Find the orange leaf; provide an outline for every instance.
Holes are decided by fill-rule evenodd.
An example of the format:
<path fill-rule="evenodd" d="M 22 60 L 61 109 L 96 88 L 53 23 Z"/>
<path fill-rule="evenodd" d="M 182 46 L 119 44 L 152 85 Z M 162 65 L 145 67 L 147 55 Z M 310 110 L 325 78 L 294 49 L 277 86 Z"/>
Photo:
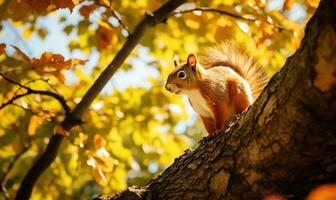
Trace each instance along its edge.
<path fill-rule="evenodd" d="M 0 55 L 1 55 L 5 52 L 6 44 L 2 43 L 0 43 Z"/>
<path fill-rule="evenodd" d="M 93 5 L 85 5 L 81 7 L 79 11 L 81 15 L 85 18 L 88 18 L 91 13 L 97 8 L 97 5 L 95 4 L 91 4 Z"/>
<path fill-rule="evenodd" d="M 107 143 L 105 139 L 99 134 L 95 134 L 93 140 L 94 145 L 96 149 L 100 149 L 101 147 L 105 147 Z"/>
<path fill-rule="evenodd" d="M 77 3 L 77 2 L 70 0 L 55 0 L 57 1 L 53 1 L 53 3 L 56 7 L 57 8 L 68 8 L 72 11 L 75 6 Z"/>
<path fill-rule="evenodd" d="M 30 9 L 29 8 L 29 4 L 26 2 L 11 1 L 9 5 L 9 12 L 12 13 L 14 22 L 15 21 L 18 21 L 22 19 L 27 13 Z"/>
<path fill-rule="evenodd" d="M 320 0 L 307 0 L 307 2 L 310 7 L 317 8 L 319 4 Z"/>
<path fill-rule="evenodd" d="M 97 168 L 93 168 L 93 173 L 94 177 L 98 184 L 100 184 L 101 186 L 105 186 L 109 183 L 108 182 L 107 178 L 105 174 L 100 167 L 95 167 Z"/>
<path fill-rule="evenodd" d="M 336 198 L 336 184 L 327 184 L 320 186 L 311 191 L 307 197 L 306 200 L 335 200 Z"/>
<path fill-rule="evenodd" d="M 283 196 L 275 194 L 271 194 L 273 195 L 269 195 L 265 196 L 263 200 L 285 200 L 287 199 L 283 197 Z"/>
<path fill-rule="evenodd" d="M 54 134 L 56 134 L 61 135 L 66 137 L 69 136 L 69 132 L 64 129 L 60 124 L 57 124 L 54 128 L 54 132 L 53 130 Z"/>
<path fill-rule="evenodd" d="M 117 39 L 118 39 L 114 32 L 114 31 L 110 25 L 104 22 L 99 21 L 99 26 L 96 32 L 96 36 L 98 47 L 98 48 L 100 51 L 105 49 L 109 46 L 113 44 L 117 43 Z"/>
<path fill-rule="evenodd" d="M 24 60 L 28 62 L 32 65 L 34 70 L 41 76 L 46 75 L 52 75 L 56 77 L 61 83 L 64 83 L 64 70 L 69 69 L 73 66 L 78 65 L 78 64 L 82 65 L 86 63 L 86 60 L 76 59 L 69 59 L 65 61 L 64 57 L 60 54 L 55 54 L 48 52 L 44 52 L 41 56 L 41 58 L 30 58 L 18 48 L 15 46 L 13 46 L 17 52 Z"/>
<path fill-rule="evenodd" d="M 31 62 L 31 59 L 17 47 L 13 45 L 11 45 L 14 49 L 15 47 L 15 49 L 17 52 L 25 61 L 30 62 Z"/>
<path fill-rule="evenodd" d="M 284 10 L 288 10 L 291 9 L 295 2 L 295 0 L 285 0 L 283 4 L 283 8 Z"/>
<path fill-rule="evenodd" d="M 21 2 L 27 3 L 31 9 L 37 13 L 37 14 L 41 14 L 47 11 L 48 6 L 51 4 L 51 0 L 24 0 Z M 21 12 L 20 10 L 19 12 Z"/>

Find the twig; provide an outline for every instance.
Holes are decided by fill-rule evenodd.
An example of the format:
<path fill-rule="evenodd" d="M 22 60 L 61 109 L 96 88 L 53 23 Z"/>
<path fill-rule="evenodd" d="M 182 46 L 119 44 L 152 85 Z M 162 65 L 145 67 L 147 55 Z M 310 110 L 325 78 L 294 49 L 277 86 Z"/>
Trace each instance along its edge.
<path fill-rule="evenodd" d="M 254 22 L 259 19 L 258 18 L 254 16 L 249 15 L 247 16 L 242 16 L 238 14 L 229 12 L 227 11 L 214 8 L 202 7 L 196 7 L 198 8 L 189 9 L 173 12 L 172 15 L 188 13 L 196 11 L 209 12 L 210 12 L 227 15 L 227 16 L 242 20 L 249 22 Z M 272 25 L 276 28 L 280 30 L 284 30 L 287 29 L 277 24 L 272 23 Z"/>
<path fill-rule="evenodd" d="M 158 9 L 153 14 L 146 14 L 144 18 L 135 28 L 133 32 L 129 35 L 123 46 L 118 53 L 117 53 L 112 61 L 100 75 L 93 85 L 89 89 L 75 108 L 64 120 L 61 124 L 64 130 L 69 131 L 76 125 L 81 122 L 81 117 L 87 110 L 93 101 L 114 74 L 121 66 L 124 61 L 139 42 L 145 33 L 147 29 L 165 21 L 176 8 L 187 0 L 170 0 Z M 35 184 L 40 175 L 49 167 L 56 157 L 61 144 L 65 136 L 57 133 L 52 135 L 46 148 L 39 159 L 36 161 L 27 173 L 20 186 L 15 199 L 18 200 L 28 200 Z"/>
<path fill-rule="evenodd" d="M 14 69 L 3 72 L 4 75 L 7 75 L 12 73 L 21 72 L 28 71 L 34 69 L 33 67 L 28 67 L 30 68 L 18 69 Z"/>
<path fill-rule="evenodd" d="M 70 112 L 71 111 L 64 98 L 60 95 L 50 91 L 42 90 L 36 90 L 21 84 L 7 77 L 1 72 L 0 71 L 0 76 L 6 80 L 7 81 L 11 83 L 27 90 L 27 92 L 19 95 L 14 96 L 14 97 L 5 103 L 4 103 L 0 106 L 0 110 L 1 109 L 10 104 L 15 100 L 24 96 L 26 96 L 30 94 L 38 94 L 52 97 L 58 101 L 62 106 L 65 111 L 65 112 L 67 116 Z"/>
<path fill-rule="evenodd" d="M 9 164 L 6 171 L 3 174 L 3 175 L 0 180 L 0 189 L 4 196 L 6 200 L 8 200 L 10 199 L 9 195 L 5 186 L 5 182 L 7 181 L 8 177 L 8 176 L 10 172 L 14 166 L 15 164 L 24 153 L 29 150 L 30 146 L 26 147 L 24 147 L 24 148 L 20 153 L 16 154 L 14 158 Z"/>
<path fill-rule="evenodd" d="M 208 12 L 212 12 L 222 14 L 235 18 L 240 19 L 246 21 L 254 21 L 258 18 L 254 17 L 244 17 L 240 15 L 223 10 L 213 8 L 203 7 L 196 7 L 198 8 L 189 9 L 173 12 L 172 15 L 188 13 L 196 11 Z"/>
<path fill-rule="evenodd" d="M 130 35 L 130 33 L 129 29 L 125 24 L 121 18 L 119 13 L 115 10 L 108 6 L 99 2 L 100 1 L 96 1 L 96 4 L 100 6 L 104 7 L 111 11 L 112 16 L 116 19 L 117 19 L 118 22 L 122 28 L 126 30 L 127 34 Z"/>
<path fill-rule="evenodd" d="M 128 28 L 123 22 L 121 18 L 119 13 L 116 11 L 110 8 L 111 12 L 113 16 L 114 17 L 116 18 L 118 22 L 124 30 L 126 30 L 127 33 L 129 36 L 130 32 Z"/>

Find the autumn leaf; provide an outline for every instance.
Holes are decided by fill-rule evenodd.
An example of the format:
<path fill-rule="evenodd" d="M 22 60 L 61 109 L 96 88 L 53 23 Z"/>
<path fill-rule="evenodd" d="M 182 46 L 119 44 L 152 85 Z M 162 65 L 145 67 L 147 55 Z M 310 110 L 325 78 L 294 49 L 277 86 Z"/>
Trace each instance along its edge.
<path fill-rule="evenodd" d="M 295 0 L 285 0 L 283 4 L 283 8 L 284 10 L 288 10 L 291 9 L 295 2 Z"/>
<path fill-rule="evenodd" d="M 87 19 L 90 15 L 97 7 L 97 5 L 95 4 L 91 4 L 93 5 L 85 5 L 80 8 L 79 12 L 83 17 Z"/>
<path fill-rule="evenodd" d="M 110 1 L 108 0 L 98 0 L 99 4 L 103 5 L 107 7 L 110 7 L 111 5 Z"/>
<path fill-rule="evenodd" d="M 2 43 L 0 43 L 0 55 L 1 55 L 5 52 L 6 44 Z"/>
<path fill-rule="evenodd" d="M 108 24 L 104 22 L 100 21 L 99 24 L 99 26 L 96 32 L 96 36 L 98 47 L 99 50 L 101 51 L 105 49 L 111 45 L 117 43 L 118 39 L 112 27 Z"/>
<path fill-rule="evenodd" d="M 69 0 L 56 0 L 52 1 L 56 8 L 68 8 L 72 11 L 76 4 L 78 4 L 78 2 L 77 1 Z"/>
<path fill-rule="evenodd" d="M 95 134 L 93 140 L 94 145 L 96 149 L 99 149 L 106 146 L 107 143 L 103 136 L 102 136 L 99 134 Z"/>
<path fill-rule="evenodd" d="M 326 184 L 318 187 L 311 191 L 307 197 L 306 200 L 335 200 L 336 198 L 336 184 Z"/>
<path fill-rule="evenodd" d="M 30 119 L 30 123 L 29 121 L 27 132 L 28 130 L 28 135 L 33 136 L 31 135 L 35 135 L 37 129 L 45 120 L 50 118 L 54 116 L 54 113 L 46 111 L 42 111 L 35 115 L 33 115 Z"/>
<path fill-rule="evenodd" d="M 102 147 L 98 149 L 95 152 L 87 151 L 87 154 L 89 157 L 87 161 L 87 165 L 93 167 L 92 172 L 93 176 L 98 184 L 102 186 L 106 186 L 108 182 L 109 178 L 109 173 L 111 173 L 115 165 L 119 162 L 110 156 L 110 155 L 105 148 L 106 147 Z M 97 137 L 102 137 L 100 136 L 96 136 L 97 134 L 95 136 Z"/>
<path fill-rule="evenodd" d="M 66 137 L 69 136 L 69 132 L 64 129 L 60 124 L 57 124 L 54 128 L 54 132 L 53 130 L 54 134 L 56 134 L 61 135 Z"/>
<path fill-rule="evenodd" d="M 75 138 L 75 144 L 78 145 L 79 145 L 79 147 L 83 148 L 86 143 L 87 143 L 88 139 L 88 135 L 83 133 L 79 133 L 78 137 Z"/>
<path fill-rule="evenodd" d="M 27 4 L 32 10 L 38 14 L 42 14 L 42 13 L 46 12 L 46 11 L 48 7 L 51 3 L 51 1 L 49 0 L 23 0 L 22 2 Z M 21 12 L 21 10 L 17 10 L 17 12 Z"/>
<path fill-rule="evenodd" d="M 310 7 L 317 8 L 319 4 L 320 0 L 307 0 L 307 3 Z"/>
<path fill-rule="evenodd" d="M 23 59 L 28 62 L 32 65 L 34 70 L 40 75 L 42 76 L 47 75 L 52 75 L 56 77 L 63 84 L 65 80 L 64 75 L 64 70 L 70 69 L 73 66 L 78 65 L 82 65 L 86 63 L 86 60 L 76 59 L 71 59 L 65 60 L 63 56 L 60 54 L 55 54 L 48 52 L 44 52 L 41 57 L 42 58 L 30 58 L 18 48 L 16 46 L 12 46 Z"/>
<path fill-rule="evenodd" d="M 14 21 L 18 21 L 22 19 L 27 13 L 30 9 L 29 9 L 30 7 L 28 3 L 23 1 L 19 2 L 15 1 L 11 1 L 9 6 L 9 10 L 11 14 L 12 12 L 13 19 Z"/>

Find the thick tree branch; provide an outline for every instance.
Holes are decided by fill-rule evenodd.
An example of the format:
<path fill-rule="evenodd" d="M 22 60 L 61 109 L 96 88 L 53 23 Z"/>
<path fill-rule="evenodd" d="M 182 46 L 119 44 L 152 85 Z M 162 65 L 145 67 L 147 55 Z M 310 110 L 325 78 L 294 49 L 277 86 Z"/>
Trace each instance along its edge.
<path fill-rule="evenodd" d="M 324 183 L 336 182 L 336 159 L 335 155 L 336 147 L 336 80 L 335 76 L 336 68 L 336 0 L 322 0 L 319 7 L 307 26 L 304 38 L 300 47 L 292 57 L 288 58 L 284 67 L 270 81 L 268 85 L 254 104 L 234 123 L 228 126 L 225 130 L 211 138 L 202 140 L 201 145 L 195 151 L 187 151 L 162 173 L 143 187 L 132 187 L 114 196 L 105 195 L 95 198 L 96 200 L 139 199 L 213 199 L 240 200 L 261 199 L 270 194 L 279 194 L 288 199 L 303 199 L 312 188 Z"/>
<path fill-rule="evenodd" d="M 19 86 L 19 89 L 22 88 L 26 90 L 27 92 L 22 94 L 16 95 L 6 102 L 1 105 L 0 104 L 0 109 L 1 109 L 8 105 L 12 104 L 15 100 L 28 95 L 33 94 L 38 94 L 48 96 L 53 98 L 57 100 L 62 106 L 65 111 L 65 112 L 67 116 L 70 112 L 70 108 L 67 104 L 64 98 L 60 95 L 56 93 L 50 91 L 42 90 L 36 90 L 29 87 L 25 85 L 23 85 L 11 79 L 6 76 L 1 72 L 0 71 L 0 76 L 7 81 L 15 85 Z"/>
<path fill-rule="evenodd" d="M 72 127 L 80 123 L 81 116 L 86 112 L 90 105 L 116 71 L 120 68 L 123 62 L 138 43 L 148 28 L 152 27 L 162 22 L 179 6 L 186 1 L 184 0 L 170 0 L 152 14 L 146 14 L 143 20 L 135 27 L 134 31 L 130 34 L 122 48 L 116 55 L 113 60 L 100 75 L 93 85 L 90 88 L 79 103 L 69 115 L 67 115 L 61 125 L 66 131 L 70 131 Z M 55 133 L 50 139 L 46 149 L 28 172 L 24 178 L 17 193 L 16 200 L 24 200 L 29 199 L 34 185 L 41 174 L 49 167 L 56 157 L 59 148 L 65 136 Z"/>

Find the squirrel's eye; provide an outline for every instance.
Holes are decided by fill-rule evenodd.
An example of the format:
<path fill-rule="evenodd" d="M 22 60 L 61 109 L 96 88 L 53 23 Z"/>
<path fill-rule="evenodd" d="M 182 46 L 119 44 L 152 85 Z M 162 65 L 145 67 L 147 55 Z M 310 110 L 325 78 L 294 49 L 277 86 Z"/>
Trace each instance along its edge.
<path fill-rule="evenodd" d="M 181 79 L 185 79 L 186 77 L 186 73 L 183 71 L 179 71 L 177 74 L 177 76 Z"/>

